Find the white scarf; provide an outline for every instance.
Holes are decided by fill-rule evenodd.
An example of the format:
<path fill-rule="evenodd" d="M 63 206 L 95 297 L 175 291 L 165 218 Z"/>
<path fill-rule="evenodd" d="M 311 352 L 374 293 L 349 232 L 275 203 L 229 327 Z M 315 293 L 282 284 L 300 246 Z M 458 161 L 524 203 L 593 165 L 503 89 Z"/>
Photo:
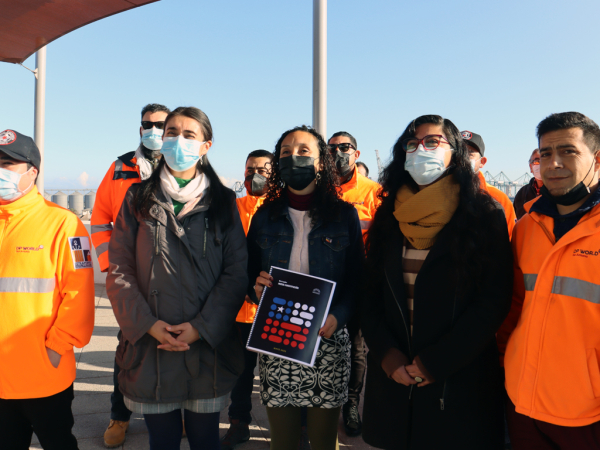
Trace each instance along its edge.
<path fill-rule="evenodd" d="M 136 164 L 139 168 L 142 180 L 148 179 L 151 175 L 153 171 L 154 167 L 145 157 L 142 150 L 141 145 L 140 145 L 135 152 Z"/>
<path fill-rule="evenodd" d="M 203 193 L 209 186 L 209 180 L 205 175 L 197 171 L 193 180 L 188 183 L 185 187 L 180 188 L 177 182 L 173 176 L 169 171 L 166 165 L 163 165 L 160 175 L 161 187 L 165 195 L 181 203 L 187 203 L 192 200 L 198 200 L 202 197 Z"/>

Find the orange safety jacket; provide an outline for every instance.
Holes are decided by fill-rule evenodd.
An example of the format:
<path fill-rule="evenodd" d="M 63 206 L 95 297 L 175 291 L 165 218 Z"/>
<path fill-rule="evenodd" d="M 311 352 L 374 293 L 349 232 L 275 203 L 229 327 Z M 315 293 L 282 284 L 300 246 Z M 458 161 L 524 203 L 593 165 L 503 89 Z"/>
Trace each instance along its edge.
<path fill-rule="evenodd" d="M 512 308 L 498 334 L 501 354 L 507 339 L 504 360 L 507 391 L 518 413 L 556 425 L 574 427 L 584 426 L 600 421 L 600 287 L 598 275 L 600 260 L 600 205 L 597 205 L 580 219 L 579 223 L 555 243 L 553 218 L 536 212 L 525 214 L 516 225 L 512 241 L 515 271 Z M 527 211 L 540 198 L 536 198 L 525 205 Z"/>
<path fill-rule="evenodd" d="M 514 227 L 517 221 L 515 212 L 513 204 L 505 193 L 493 186 L 487 183 L 483 174 L 479 170 L 478 176 L 480 180 L 480 185 L 482 189 L 486 190 L 488 194 L 498 202 L 503 207 L 506 217 L 509 237 L 511 237 L 513 232 Z"/>
<path fill-rule="evenodd" d="M 374 217 L 375 213 L 381 202 L 377 196 L 381 188 L 379 184 L 362 175 L 355 169 L 352 177 L 348 182 L 341 185 L 342 193 L 342 199 L 356 207 L 359 217 L 363 238 L 366 238 L 366 234 Z"/>
<path fill-rule="evenodd" d="M 22 399 L 47 397 L 66 390 L 75 380 L 76 364 L 73 347 L 81 348 L 90 341 L 94 325 L 94 280 L 90 240 L 86 229 L 76 215 L 43 198 L 34 187 L 29 193 L 12 203 L 0 206 L 0 306 L 0 399 Z M 60 354 L 61 358 L 58 368 L 52 366 L 46 352 L 46 346 Z"/>
<path fill-rule="evenodd" d="M 115 221 L 121 208 L 126 193 L 130 186 L 141 181 L 139 168 L 136 164 L 135 152 L 130 152 L 121 156 L 112 164 L 98 188 L 91 218 L 91 236 L 97 255 L 101 272 L 107 272 L 109 267 L 108 246 Z"/>
<path fill-rule="evenodd" d="M 247 236 L 249 230 L 252 218 L 256 211 L 263 203 L 266 197 L 264 196 L 259 197 L 247 195 L 236 199 L 237 206 L 245 233 Z M 249 303 L 245 301 L 236 318 L 236 321 L 242 323 L 252 323 L 255 317 L 258 305 L 249 304 Z"/>

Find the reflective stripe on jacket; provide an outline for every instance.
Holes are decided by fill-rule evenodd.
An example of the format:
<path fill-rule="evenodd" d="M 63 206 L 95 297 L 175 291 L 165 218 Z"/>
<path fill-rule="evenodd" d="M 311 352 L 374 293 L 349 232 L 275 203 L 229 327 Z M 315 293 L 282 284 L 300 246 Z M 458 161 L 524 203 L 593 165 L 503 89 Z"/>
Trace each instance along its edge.
<path fill-rule="evenodd" d="M 258 197 L 249 195 L 235 199 L 245 233 L 247 235 L 249 230 L 252 218 L 258 209 L 264 202 L 265 196 Z M 244 302 L 237 316 L 236 321 L 243 323 L 253 323 L 256 313 L 258 305 L 250 304 L 248 302 Z"/>
<path fill-rule="evenodd" d="M 119 212 L 127 191 L 132 184 L 140 182 L 139 168 L 136 164 L 135 152 L 130 152 L 121 156 L 112 164 L 101 183 L 97 191 L 91 219 L 91 233 L 92 239 L 98 258 L 100 269 L 105 273 L 108 269 L 108 246 L 112 232 L 114 223 Z"/>
<path fill-rule="evenodd" d="M 568 232 L 556 243 L 553 235 L 554 219 L 536 212 L 524 215 L 516 225 L 513 241 L 515 272 L 512 309 L 499 334 L 501 344 L 509 336 L 505 354 L 506 389 L 518 412 L 538 420 L 562 426 L 584 426 L 600 421 L 600 289 L 598 274 L 600 263 L 600 204 L 583 216 L 575 227 Z M 527 211 L 537 199 L 526 204 Z"/>
<path fill-rule="evenodd" d="M 28 194 L 12 203 L 0 206 L 0 330 L 0 399 L 19 399 L 47 397 L 63 391 L 74 382 L 76 370 L 73 347 L 81 348 L 90 341 L 94 324 L 94 286 L 89 237 L 85 227 L 75 215 L 51 202 L 44 200 L 35 187 Z M 61 358 L 58 368 L 52 366 L 46 352 L 46 346 L 60 354 Z"/>
<path fill-rule="evenodd" d="M 377 196 L 381 186 L 377 183 L 362 175 L 355 169 L 352 178 L 346 183 L 341 186 L 343 200 L 353 205 L 357 210 L 360 222 L 363 237 L 364 239 L 374 217 L 375 213 L 381 202 Z"/>
<path fill-rule="evenodd" d="M 509 235 L 512 239 L 513 230 L 517 220 L 516 215 L 513 204 L 505 193 L 493 186 L 487 183 L 483 174 L 479 170 L 478 175 L 480 182 L 480 186 L 487 191 L 489 195 L 501 205 L 504 211 L 506 218 Z"/>

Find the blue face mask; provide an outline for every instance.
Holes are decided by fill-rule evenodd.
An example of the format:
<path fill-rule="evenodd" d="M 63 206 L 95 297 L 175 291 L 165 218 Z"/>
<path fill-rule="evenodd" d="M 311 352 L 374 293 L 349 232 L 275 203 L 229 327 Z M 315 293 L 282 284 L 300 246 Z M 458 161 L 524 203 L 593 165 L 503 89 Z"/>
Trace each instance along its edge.
<path fill-rule="evenodd" d="M 432 183 L 442 176 L 446 169 L 444 161 L 446 151 L 453 151 L 453 149 L 447 149 L 440 147 L 434 150 L 430 151 L 425 150 L 421 144 L 416 151 L 407 154 L 404 168 L 407 170 L 415 182 L 419 185 L 424 186 Z"/>
<path fill-rule="evenodd" d="M 150 150 L 161 150 L 163 143 L 162 138 L 163 134 L 163 130 L 159 129 L 155 127 L 150 128 L 152 129 L 142 131 L 142 144 Z"/>
<path fill-rule="evenodd" d="M 191 168 L 196 164 L 200 158 L 199 154 L 200 146 L 206 142 L 202 142 L 183 138 L 181 135 L 176 137 L 168 137 L 164 138 L 161 152 L 163 155 L 168 166 L 174 171 L 181 172 Z"/>
<path fill-rule="evenodd" d="M 20 181 L 22 176 L 30 170 L 30 169 L 26 172 L 24 174 L 20 174 L 6 169 L 0 168 L 0 199 L 7 201 L 10 200 L 15 200 L 23 195 L 23 194 L 31 185 L 24 191 L 20 191 L 18 187 Z"/>

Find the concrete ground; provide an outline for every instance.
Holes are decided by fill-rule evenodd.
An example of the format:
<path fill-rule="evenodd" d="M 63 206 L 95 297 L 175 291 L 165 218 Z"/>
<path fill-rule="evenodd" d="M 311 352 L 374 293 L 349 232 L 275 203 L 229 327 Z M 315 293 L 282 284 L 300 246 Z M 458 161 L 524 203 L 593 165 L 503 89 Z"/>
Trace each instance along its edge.
<path fill-rule="evenodd" d="M 105 285 L 97 284 L 96 289 L 96 315 L 94 332 L 90 344 L 82 349 L 76 349 L 77 363 L 77 378 L 75 382 L 75 398 L 73 404 L 75 423 L 73 431 L 78 440 L 80 450 L 104 449 L 103 434 L 109 422 L 110 414 L 110 394 L 113 389 L 112 375 L 117 338 L 118 326 L 106 295 Z M 260 403 L 258 377 L 256 377 L 254 391 L 252 397 L 253 404 L 250 442 L 238 447 L 239 450 L 269 449 L 270 437 L 269 426 L 265 409 Z M 149 448 L 147 432 L 142 415 L 133 414 L 125 443 L 118 449 L 129 450 L 140 450 Z M 364 443 L 360 437 L 348 438 L 345 434 L 340 417 L 339 432 L 340 447 L 357 450 L 373 448 Z M 221 415 L 220 427 L 221 435 L 224 435 L 228 427 L 227 409 Z M 41 449 L 34 434 L 32 449 Z M 190 449 L 185 438 L 181 444 L 181 449 Z"/>

